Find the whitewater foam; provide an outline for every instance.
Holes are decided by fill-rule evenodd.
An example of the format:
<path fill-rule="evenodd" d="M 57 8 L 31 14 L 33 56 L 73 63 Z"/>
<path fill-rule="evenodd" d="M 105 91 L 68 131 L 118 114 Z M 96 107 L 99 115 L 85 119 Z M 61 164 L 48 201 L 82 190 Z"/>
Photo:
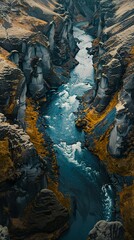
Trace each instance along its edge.
<path fill-rule="evenodd" d="M 103 192 L 101 193 L 103 196 L 103 203 L 105 211 L 106 219 L 107 221 L 111 219 L 111 214 L 112 204 L 113 206 L 112 198 L 110 196 L 111 192 L 112 194 L 112 189 L 110 185 L 106 184 L 104 186 L 103 184 L 101 191 Z"/>

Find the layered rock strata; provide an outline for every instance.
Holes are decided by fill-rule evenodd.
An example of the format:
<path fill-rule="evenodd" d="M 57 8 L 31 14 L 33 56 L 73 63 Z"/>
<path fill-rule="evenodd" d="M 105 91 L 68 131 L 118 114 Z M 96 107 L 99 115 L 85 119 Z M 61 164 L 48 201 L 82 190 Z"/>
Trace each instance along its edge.
<path fill-rule="evenodd" d="M 131 176 L 133 179 L 134 173 L 134 141 L 133 137 L 134 129 L 134 92 L 133 88 L 134 82 L 134 77 L 133 73 L 134 69 L 134 43 L 133 34 L 134 30 L 133 21 L 134 17 L 133 6 L 133 1 L 119 1 L 99 0 L 95 2 L 95 8 L 94 16 L 88 27 L 87 31 L 95 37 L 93 44 L 91 49 L 88 49 L 89 54 L 93 55 L 93 59 L 95 78 L 95 84 L 93 89 L 88 92 L 83 96 L 81 108 L 76 124 L 78 127 L 82 127 L 85 131 L 86 135 L 86 146 L 96 154 L 98 155 L 100 159 L 104 161 L 108 169 L 112 173 L 116 173 L 122 176 Z M 131 217 L 131 224 L 134 223 L 133 213 L 131 216 L 131 209 L 127 208 L 129 213 L 126 211 L 121 199 L 121 212 L 123 217 L 126 234 L 126 239 L 133 239 L 133 232 L 126 222 L 130 222 L 130 215 Z M 133 205 L 133 185 L 132 185 L 129 192 L 127 202 Z M 122 196 L 126 196 L 126 190 L 123 190 Z"/>
<path fill-rule="evenodd" d="M 113 222 L 99 221 L 94 227 L 91 231 L 90 231 L 88 240 L 117 240 L 117 239 L 119 240 L 123 240 L 124 238 L 124 230 L 123 225 L 119 222 Z"/>
<path fill-rule="evenodd" d="M 53 192 L 46 190 L 41 190 L 47 187 L 46 174 L 46 153 L 43 147 L 38 148 L 38 144 L 30 130 L 26 125 L 25 119 L 26 101 L 26 96 L 29 95 L 36 100 L 46 96 L 47 91 L 52 88 L 56 88 L 66 81 L 70 70 L 76 63 L 74 56 L 77 51 L 76 45 L 73 36 L 73 29 L 72 20 L 74 13 L 76 21 L 84 18 L 89 21 L 88 32 L 95 36 L 92 49 L 88 49 L 89 53 L 93 55 L 93 59 L 95 72 L 95 84 L 94 88 L 84 96 L 84 118 L 78 119 L 77 126 L 82 126 L 87 134 L 87 146 L 95 152 L 107 165 L 109 170 L 116 173 L 127 176 L 129 175 L 133 176 L 134 163 L 133 142 L 133 115 L 134 111 L 133 90 L 133 61 L 134 57 L 133 36 L 133 1 L 111 1 L 107 0 L 81 1 L 63 0 L 55 1 L 38 1 L 28 0 L 5 1 L 1 0 L 0 5 L 0 97 L 0 146 L 0 166 L 1 168 L 0 179 L 1 190 L 0 195 L 0 200 L 1 204 L 0 209 L 0 224 L 9 226 L 10 231 L 13 239 L 56 239 L 68 226 L 68 214 L 66 209 L 60 205 Z M 123 217 L 127 240 L 133 239 L 133 224 L 134 220 L 132 211 L 133 207 L 133 185 L 120 192 L 121 202 L 121 212 Z M 107 235 L 107 231 L 111 231 L 110 235 L 111 239 L 118 236 L 122 227 L 115 223 L 99 223 L 100 231 L 101 236 Z M 1 227 L 1 231 L 3 238 L 8 238 L 8 233 L 6 228 Z M 114 226 L 117 230 L 117 236 L 114 235 L 113 230 Z M 38 134 L 38 139 L 42 145 L 42 140 Z M 35 117 L 31 116 L 31 123 Z M 42 225 L 38 225 L 41 218 Z M 27 133 L 24 131 L 27 127 Z M 55 186 L 52 185 L 53 190 Z"/>
<path fill-rule="evenodd" d="M 0 46 L 2 47 L 1 51 L 5 55 L 5 50 L 7 51 L 6 56 L 8 60 L 13 62 L 17 67 L 21 69 L 24 75 L 25 79 L 25 84 L 23 84 L 23 88 L 21 91 L 21 98 L 19 103 L 21 107 L 24 102 L 24 97 L 28 87 L 29 93 L 35 98 L 39 98 L 45 95 L 48 89 L 59 86 L 62 82 L 66 80 L 67 70 L 68 69 L 74 66 L 75 62 L 73 57 L 76 51 L 76 46 L 75 41 L 72 34 L 72 21 L 69 15 L 61 4 L 54 2 L 48 3 L 47 1 L 43 3 L 39 2 L 35 3 L 34 1 L 13 1 L 15 2 L 1 1 L 1 15 Z M 61 71 L 62 79 L 57 76 L 57 71 Z M 62 70 L 57 67 L 62 65 L 67 68 Z"/>
<path fill-rule="evenodd" d="M 23 215 L 24 210 L 29 202 L 31 201 L 38 192 L 38 191 L 47 186 L 46 179 L 45 174 L 44 176 L 46 165 L 44 160 L 40 158 L 36 151 L 34 145 L 30 141 L 30 137 L 17 125 L 12 125 L 7 122 L 3 114 L 1 114 L 0 117 L 0 165 L 1 169 L 0 178 L 0 221 L 2 225 L 9 225 L 13 218 L 18 218 Z"/>
<path fill-rule="evenodd" d="M 53 153 L 49 154 L 49 149 L 43 139 L 43 135 L 41 135 L 36 127 L 36 123 L 38 115 L 30 109 L 26 112 L 32 115 L 28 118 L 24 116 L 28 107 L 27 96 L 37 100 L 43 97 L 46 97 L 46 93 L 52 88 L 56 88 L 67 81 L 70 69 L 77 63 L 74 58 L 77 51 L 75 40 L 73 37 L 73 26 L 72 19 L 62 3 L 55 1 L 26 1 L 17 0 L 15 1 L 0 1 L 0 166 L 1 170 L 0 175 L 0 224 L 4 226 L 8 226 L 12 239 L 57 239 L 63 231 L 68 228 L 68 221 L 69 217 L 68 212 L 65 207 L 60 204 L 59 201 L 63 202 L 63 196 L 58 191 L 56 184 L 55 190 L 58 200 L 53 192 L 46 189 L 48 187 L 47 170 L 47 160 L 54 157 Z M 31 223 L 35 219 L 37 221 Z M 4 228 L 0 231 L 5 231 Z"/>
<path fill-rule="evenodd" d="M 15 239 L 23 239 L 27 240 L 30 239 L 30 240 L 37 239 L 57 239 L 63 231 L 67 229 L 68 228 L 68 224 L 67 224 L 69 216 L 68 212 L 57 200 L 55 194 L 51 191 L 47 189 L 44 189 L 39 192 L 34 201 L 27 206 L 26 212 L 24 216 L 25 217 L 18 221 L 15 219 L 12 220 L 11 230 L 11 236 Z M 58 227 L 61 226 L 61 228 Z"/>
<path fill-rule="evenodd" d="M 90 1 L 86 0 L 64 0 L 66 1 L 61 0 L 58 2 L 62 2 L 60 3 L 64 4 L 65 9 L 68 11 L 73 18 L 73 20 L 77 22 L 80 21 L 91 21 L 91 19 L 92 19 L 95 7 L 95 1 L 93 0 Z"/>
<path fill-rule="evenodd" d="M 109 105 L 112 101 L 116 93 L 118 93 L 118 98 L 115 104 L 115 110 L 116 114 L 114 118 L 114 126 L 110 134 L 109 142 L 108 146 L 108 150 L 111 155 L 115 157 L 123 157 L 126 151 L 129 152 L 133 152 L 133 137 L 131 140 L 131 147 L 127 149 L 127 143 L 129 147 L 129 145 L 131 134 L 133 130 L 134 111 L 133 94 L 133 20 L 132 1 L 129 1 L 129 4 L 124 1 L 120 2 L 98 1 L 96 3 L 96 11 L 94 17 L 93 24 L 92 28 L 94 28 L 96 32 L 96 38 L 93 43 L 93 46 L 91 50 L 89 50 L 90 54 L 93 54 L 93 59 L 95 71 L 95 84 L 94 91 L 92 90 L 92 99 L 91 99 L 91 95 L 89 95 L 91 100 L 90 109 L 96 111 L 96 114 L 98 114 L 98 120 L 97 125 L 100 121 L 99 118 L 99 114 L 102 115 L 106 110 Z M 90 120 L 87 115 L 86 121 L 90 125 Z M 128 137 L 130 134 L 129 141 L 128 143 Z M 113 109 L 109 109 L 109 113 L 110 111 Z"/>
<path fill-rule="evenodd" d="M 3 240 L 10 240 L 8 229 L 7 227 L 4 227 L 0 225 L 0 239 Z"/>

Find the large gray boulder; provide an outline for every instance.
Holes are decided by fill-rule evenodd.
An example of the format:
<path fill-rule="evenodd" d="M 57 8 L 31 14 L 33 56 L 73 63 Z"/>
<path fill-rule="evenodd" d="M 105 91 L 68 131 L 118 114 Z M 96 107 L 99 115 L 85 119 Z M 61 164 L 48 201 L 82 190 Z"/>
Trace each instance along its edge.
<path fill-rule="evenodd" d="M 10 240 L 8 229 L 6 226 L 4 228 L 1 224 L 0 227 L 0 240 Z"/>
<path fill-rule="evenodd" d="M 124 238 L 124 229 L 122 223 L 118 222 L 119 221 L 111 222 L 107 222 L 103 220 L 102 220 L 98 222 L 91 231 L 90 231 L 88 240 L 123 240 Z"/>

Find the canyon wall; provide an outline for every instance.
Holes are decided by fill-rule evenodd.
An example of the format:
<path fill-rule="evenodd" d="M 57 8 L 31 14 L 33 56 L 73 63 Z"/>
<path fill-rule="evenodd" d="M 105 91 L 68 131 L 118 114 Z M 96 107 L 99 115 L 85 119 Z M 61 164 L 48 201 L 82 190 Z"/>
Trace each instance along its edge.
<path fill-rule="evenodd" d="M 95 1 L 94 15 L 87 29 L 88 33 L 94 36 L 93 44 L 91 49 L 87 49 L 89 54 L 93 55 L 93 59 L 95 82 L 93 89 L 88 92 L 83 96 L 78 118 L 75 125 L 84 129 L 86 136 L 86 146 L 102 159 L 111 173 L 119 174 L 121 176 L 134 176 L 134 140 L 133 136 L 134 132 L 134 74 L 134 37 L 133 39 L 134 28 L 133 24 L 134 20 L 134 12 L 133 10 L 134 4 L 132 0 L 126 1 L 122 0 L 120 1 L 98 0 Z M 134 223 L 133 206 L 134 208 L 134 197 L 133 190 L 134 184 L 130 187 L 126 186 L 125 187 L 120 194 L 120 201 L 121 211 L 126 231 L 126 239 L 133 239 L 134 237 L 132 227 Z"/>
<path fill-rule="evenodd" d="M 61 0 L 58 2 L 62 2 L 60 3 L 64 4 L 65 9 L 70 13 L 70 16 L 72 16 L 74 21 L 83 21 L 81 20 L 87 21 L 85 20 L 91 21 L 91 19 L 92 19 L 95 8 L 95 1 L 93 0 L 64 0 L 66 1 Z"/>
<path fill-rule="evenodd" d="M 64 204 L 64 198 L 58 190 L 55 182 L 53 188 L 56 193 L 56 196 L 52 191 L 47 189 L 49 184 L 47 166 L 47 161 L 51 162 L 55 162 L 55 156 L 52 149 L 50 151 L 49 142 L 45 142 L 44 137 L 37 129 L 36 124 L 38 117 L 37 110 L 33 104 L 33 100 L 38 100 L 41 98 L 45 100 L 47 91 L 58 87 L 68 79 L 70 70 L 77 64 L 74 58 L 75 54 L 78 50 L 73 35 L 73 24 L 72 19 L 67 11 L 62 4 L 57 1 L 39 1 L 27 0 L 23 1 L 19 0 L 14 1 L 0 0 L 0 166 L 1 170 L 0 175 L 0 211 L 1 237 L 7 238 L 7 228 L 1 226 L 8 226 L 10 234 L 12 239 L 56 239 L 64 231 L 68 228 L 69 213 Z"/>
<path fill-rule="evenodd" d="M 89 22 L 87 32 L 94 36 L 93 47 L 87 51 L 92 55 L 95 73 L 95 83 L 94 88 L 83 96 L 82 109 L 76 125 L 83 128 L 86 134 L 86 146 L 102 159 L 110 172 L 125 176 L 133 176 L 134 162 L 134 141 L 133 137 L 134 119 L 134 87 L 133 69 L 134 65 L 133 18 L 133 1 L 94 0 L 90 1 L 72 0 L 41 0 L 17 0 L 13 1 L 1 0 L 0 5 L 0 124 L 0 206 L 0 224 L 9 227 L 10 234 L 12 239 L 57 239 L 63 231 L 68 228 L 69 213 L 63 204 L 64 200 L 59 202 L 62 197 L 48 189 L 48 182 L 47 161 L 54 157 L 48 146 L 44 141 L 36 126 L 38 115 L 32 100 L 45 99 L 48 91 L 56 88 L 68 80 L 69 72 L 77 63 L 74 58 L 78 50 L 73 35 L 73 21 L 85 20 Z M 134 218 L 133 214 L 134 200 L 134 185 L 124 188 L 120 194 L 120 206 L 126 232 L 126 239 L 130 240 L 134 238 L 133 231 Z M 113 229 L 113 225 L 118 229 L 117 234 L 124 231 L 121 224 L 112 222 L 110 226 L 102 222 L 98 224 L 101 226 L 102 236 L 107 228 Z M 0 226 L 1 233 L 8 239 L 7 228 Z M 94 231 L 89 234 L 90 240 L 93 235 Z M 55 184 L 52 189 L 56 189 Z"/>

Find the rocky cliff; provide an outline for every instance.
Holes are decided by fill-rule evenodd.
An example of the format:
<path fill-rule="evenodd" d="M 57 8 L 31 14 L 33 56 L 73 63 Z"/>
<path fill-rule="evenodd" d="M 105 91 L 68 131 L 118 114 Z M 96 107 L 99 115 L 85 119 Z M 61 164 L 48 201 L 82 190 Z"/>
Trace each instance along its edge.
<path fill-rule="evenodd" d="M 60 3 L 64 4 L 65 9 L 68 11 L 73 18 L 74 21 L 83 21 L 81 20 L 87 21 L 85 20 L 91 21 L 91 19 L 92 19 L 95 7 L 95 1 L 93 0 L 64 0 L 66 1 L 61 0 L 58 2 L 62 2 Z"/>
<path fill-rule="evenodd" d="M 37 128 L 36 123 L 38 116 L 37 107 L 33 104 L 33 100 L 45 99 L 48 90 L 56 88 L 66 81 L 70 71 L 77 63 L 74 58 L 78 50 L 73 35 L 73 21 L 85 20 L 89 22 L 87 32 L 94 36 L 93 47 L 87 51 L 93 56 L 95 75 L 95 83 L 94 88 L 83 96 L 80 114 L 76 124 L 84 129 L 86 134 L 86 145 L 105 162 L 109 171 L 124 176 L 133 176 L 134 162 L 134 141 L 133 137 L 134 121 L 134 106 L 133 69 L 134 65 L 133 18 L 133 1 L 87 0 L 48 0 L 0 0 L 0 7 L 0 130 L 0 225 L 0 239 L 9 239 L 7 228 L 2 226 L 8 226 L 11 239 L 57 239 L 63 231 L 67 229 L 69 216 L 66 206 L 64 197 L 58 192 L 57 185 L 51 181 L 50 176 L 47 171 L 47 161 L 50 160 L 52 168 L 55 163 L 54 151 L 50 151 L 49 145 Z M 126 240 L 134 239 L 133 231 L 134 217 L 133 213 L 134 201 L 134 185 L 124 188 L 120 194 L 120 207 L 126 234 Z M 123 239 L 124 233 L 124 228 L 119 222 L 109 223 L 99 221 L 89 235 L 89 239 L 104 239 L 104 235 L 109 239 Z"/>
<path fill-rule="evenodd" d="M 64 203 L 64 198 L 58 191 L 56 183 L 50 183 L 50 175 L 48 181 L 47 161 L 51 162 L 51 165 L 55 164 L 55 156 L 51 145 L 51 151 L 49 145 L 50 143 L 44 140 L 45 137 L 37 130 L 36 123 L 38 116 L 37 109 L 34 107 L 33 100 L 45 99 L 48 90 L 56 88 L 66 81 L 70 70 L 77 63 L 74 58 L 75 54 L 78 50 L 73 35 L 73 24 L 71 16 L 62 3 L 55 1 L 41 1 L 1 0 L 0 3 L 0 166 L 1 170 L 0 175 L 0 213 L 1 237 L 7 238 L 7 230 L 4 226 L 8 226 L 10 234 L 12 239 L 56 239 L 68 226 L 69 215 Z M 48 184 L 55 191 L 56 195 L 51 191 L 47 190 Z"/>
<path fill-rule="evenodd" d="M 76 123 L 77 126 L 83 128 L 86 134 L 86 146 L 96 154 L 104 161 L 108 169 L 112 173 L 116 173 L 122 176 L 134 176 L 134 141 L 133 137 L 134 129 L 134 77 L 133 73 L 134 67 L 134 40 L 133 35 L 134 29 L 133 22 L 134 20 L 133 1 L 120 1 L 98 0 L 100 1 L 95 1 L 94 16 L 87 29 L 87 32 L 93 35 L 94 39 L 92 48 L 87 50 L 93 57 L 95 80 L 94 88 L 88 92 L 83 96 L 80 113 Z M 121 211 L 126 229 L 130 233 L 127 233 L 126 239 L 133 239 L 134 237 L 131 226 L 134 222 L 134 218 L 132 209 L 134 204 L 133 186 L 127 189 L 127 185 L 121 194 Z M 126 196 L 126 192 L 128 192 L 128 199 Z M 124 209 L 126 205 L 128 212 Z M 127 207 L 130 203 L 131 207 Z"/>
<path fill-rule="evenodd" d="M 8 111 L 8 115 L 14 115 L 19 120 L 23 122 L 22 118 L 24 117 L 26 91 L 28 91 L 31 96 L 37 99 L 45 95 L 49 88 L 58 87 L 62 82 L 66 81 L 66 77 L 70 68 L 76 63 L 73 57 L 77 49 L 72 33 L 72 20 L 67 12 L 62 5 L 57 2 L 40 1 L 35 3 L 35 1 L 1 1 L 1 18 L 0 41 L 1 51 L 0 49 L 1 65 L 1 74 L 2 77 L 7 79 L 1 79 L 1 85 L 3 81 L 7 83 L 1 86 L 2 96 L 0 102 L 1 107 Z M 11 78 L 16 80 L 12 85 L 10 81 Z M 11 75 L 8 81 L 9 71 Z M 5 96 L 3 96 L 3 91 L 5 92 Z M 6 91 L 11 94 L 7 94 Z"/>
<path fill-rule="evenodd" d="M 103 239 L 108 240 L 123 240 L 124 238 L 124 230 L 123 225 L 119 222 L 113 222 L 99 221 L 91 231 L 90 230 L 89 239 L 87 240 L 105 240 Z"/>

